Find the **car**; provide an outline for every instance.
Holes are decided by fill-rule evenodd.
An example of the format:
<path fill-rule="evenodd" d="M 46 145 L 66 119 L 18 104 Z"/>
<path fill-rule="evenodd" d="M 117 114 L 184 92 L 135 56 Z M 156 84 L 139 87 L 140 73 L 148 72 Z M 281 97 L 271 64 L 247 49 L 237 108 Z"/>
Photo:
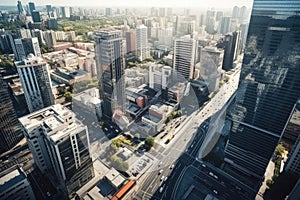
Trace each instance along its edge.
<path fill-rule="evenodd" d="M 159 176 L 163 171 L 163 169 L 161 169 L 158 174 Z"/>
<path fill-rule="evenodd" d="M 212 191 L 216 194 L 218 194 L 218 191 L 214 190 Z"/>
<path fill-rule="evenodd" d="M 166 176 L 162 176 L 160 180 L 160 181 L 164 181 L 165 177 Z"/>
<path fill-rule="evenodd" d="M 201 166 L 205 168 L 207 166 L 205 164 L 201 164 Z"/>
<path fill-rule="evenodd" d="M 168 178 L 168 176 L 166 176 L 163 181 L 166 181 Z"/>
<path fill-rule="evenodd" d="M 211 176 L 213 176 L 215 175 L 211 172 L 209 172 L 210 177 Z"/>
<path fill-rule="evenodd" d="M 162 187 L 160 187 L 159 191 L 161 194 L 164 188 Z"/>
<path fill-rule="evenodd" d="M 174 164 L 173 163 L 170 167 L 170 169 L 173 169 L 174 168 Z"/>

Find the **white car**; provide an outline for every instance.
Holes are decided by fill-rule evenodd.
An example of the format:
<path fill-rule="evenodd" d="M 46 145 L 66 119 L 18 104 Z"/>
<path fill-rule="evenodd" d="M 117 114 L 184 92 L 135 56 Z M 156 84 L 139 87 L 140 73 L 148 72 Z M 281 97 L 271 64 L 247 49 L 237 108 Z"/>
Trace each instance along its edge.
<path fill-rule="evenodd" d="M 165 177 L 163 175 L 160 180 L 160 181 L 164 181 Z"/>
<path fill-rule="evenodd" d="M 161 194 L 164 188 L 162 187 L 160 187 L 159 191 Z"/>
<path fill-rule="evenodd" d="M 159 176 L 163 171 L 163 169 L 161 169 L 158 174 Z"/>

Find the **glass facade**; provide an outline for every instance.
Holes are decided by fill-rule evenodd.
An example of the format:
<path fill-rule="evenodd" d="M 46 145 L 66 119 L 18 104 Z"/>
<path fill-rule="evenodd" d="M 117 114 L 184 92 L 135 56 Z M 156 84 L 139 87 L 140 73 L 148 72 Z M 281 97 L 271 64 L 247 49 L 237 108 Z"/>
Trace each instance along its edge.
<path fill-rule="evenodd" d="M 95 31 L 95 55 L 97 66 L 100 92 L 100 98 L 103 100 L 102 105 L 103 118 L 107 119 L 111 119 L 114 110 L 118 108 L 124 112 L 125 98 L 125 89 L 122 77 L 124 73 L 125 59 L 124 55 L 126 50 L 125 41 L 121 35 L 121 31 L 113 30 L 104 30 L 102 31 Z"/>
<path fill-rule="evenodd" d="M 228 118 L 233 121 L 228 142 L 225 151 L 225 165 L 224 170 L 245 183 L 257 191 L 262 181 L 267 166 L 272 156 L 276 146 L 284 131 L 293 109 L 300 95 L 300 0 L 295 1 L 265 0 L 254 0 L 253 8 L 250 21 L 244 57 L 236 100 L 232 108 L 228 113 Z"/>

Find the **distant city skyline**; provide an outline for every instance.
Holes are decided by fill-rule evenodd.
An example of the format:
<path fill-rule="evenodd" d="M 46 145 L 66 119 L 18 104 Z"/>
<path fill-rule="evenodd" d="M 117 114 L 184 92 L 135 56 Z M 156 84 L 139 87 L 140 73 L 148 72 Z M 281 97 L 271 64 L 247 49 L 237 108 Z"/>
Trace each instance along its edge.
<path fill-rule="evenodd" d="M 52 5 L 59 6 L 68 6 L 72 5 L 74 7 L 88 7 L 92 6 L 103 7 L 175 7 L 198 8 L 230 8 L 234 6 L 243 6 L 252 7 L 253 0 L 209 0 L 211 1 L 205 0 L 190 0 L 180 1 L 164 0 L 166 1 L 154 0 L 150 1 L 130 0 L 124 1 L 120 0 L 102 1 L 100 2 L 92 0 L 87 0 L 83 1 L 79 0 L 72 0 L 68 2 L 68 4 L 64 3 L 59 0 L 37 0 L 33 1 L 28 0 L 21 1 L 24 6 L 30 2 L 34 2 L 36 6 Z M 17 0 L 15 2 L 11 0 L 2 0 L 0 5 L 5 6 L 12 6 L 17 4 Z"/>

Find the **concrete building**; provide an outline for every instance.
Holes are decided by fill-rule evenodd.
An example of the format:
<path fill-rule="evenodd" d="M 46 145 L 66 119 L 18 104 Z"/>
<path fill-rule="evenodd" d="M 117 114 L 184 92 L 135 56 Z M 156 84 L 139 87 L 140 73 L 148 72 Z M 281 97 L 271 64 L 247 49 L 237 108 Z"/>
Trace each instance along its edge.
<path fill-rule="evenodd" d="M 114 111 L 118 109 L 125 113 L 126 105 L 125 86 L 124 79 L 123 74 L 124 76 L 125 61 L 126 43 L 122 36 L 122 32 L 117 30 L 111 29 L 104 29 L 94 32 L 95 46 L 95 56 L 97 67 L 97 72 L 99 83 L 100 93 L 100 97 L 103 101 L 102 108 L 103 117 L 107 119 L 111 119 Z"/>
<path fill-rule="evenodd" d="M 166 105 L 161 103 L 158 103 L 149 107 L 149 112 L 142 117 L 142 122 L 152 127 L 153 129 L 154 130 L 158 132 L 162 130 L 162 129 L 165 125 L 165 121 L 166 121 L 168 115 L 170 115 L 174 108 L 171 106 Z"/>
<path fill-rule="evenodd" d="M 185 36 L 174 40 L 173 69 L 175 70 L 183 76 L 186 80 L 193 79 L 195 62 L 196 45 L 196 41 L 188 36 Z"/>
<path fill-rule="evenodd" d="M 219 86 L 219 82 L 221 78 L 222 63 L 223 61 L 224 51 L 215 47 L 210 47 L 206 47 L 201 49 L 200 64 L 200 74 L 201 78 L 205 81 L 208 87 L 209 93 L 210 93 L 216 90 Z"/>
<path fill-rule="evenodd" d="M 70 7 L 69 7 L 63 6 L 65 7 L 60 7 L 61 11 L 61 17 L 64 18 L 70 18 Z"/>
<path fill-rule="evenodd" d="M 131 53 L 135 52 L 135 47 L 136 49 L 135 42 L 136 38 L 135 37 L 135 32 L 133 31 L 129 31 L 125 33 L 126 41 L 126 45 L 127 53 Z"/>
<path fill-rule="evenodd" d="M 18 121 L 17 116 L 12 103 L 12 99 L 10 98 L 7 85 L 3 80 L 2 76 L 0 74 L 0 111 L 1 109 L 0 116 L 0 154 L 6 151 L 7 151 L 13 147 L 24 137 L 22 132 L 21 129 L 20 123 Z"/>
<path fill-rule="evenodd" d="M 38 38 L 34 37 L 35 38 L 30 38 L 16 39 L 14 40 L 15 44 L 16 50 L 15 60 L 20 61 L 24 59 L 26 59 L 29 54 L 32 54 L 38 57 L 41 57 L 41 50 L 40 50 Z"/>
<path fill-rule="evenodd" d="M 157 91 L 161 90 L 162 89 L 166 89 L 171 81 L 172 75 L 172 68 L 168 66 L 164 66 L 159 64 L 152 64 L 150 65 L 149 66 L 149 87 Z"/>
<path fill-rule="evenodd" d="M 51 48 L 56 45 L 56 41 L 55 32 L 51 30 L 52 31 L 46 31 L 45 30 L 44 35 L 46 46 L 47 48 Z"/>
<path fill-rule="evenodd" d="M 219 33 L 221 33 L 223 35 L 227 34 L 230 30 L 231 24 L 230 26 L 231 18 L 229 17 L 222 17 L 221 20 L 220 24 L 220 28 Z"/>
<path fill-rule="evenodd" d="M 30 30 L 31 29 L 27 29 L 21 28 L 23 29 L 18 29 L 16 30 L 17 38 L 21 38 L 19 39 L 26 38 L 31 38 L 32 36 Z"/>
<path fill-rule="evenodd" d="M 23 89 L 29 112 L 33 112 L 48 106 L 54 104 L 54 98 L 52 92 L 52 86 L 50 76 L 48 69 L 48 64 L 41 58 L 33 56 L 33 54 L 29 54 L 28 58 L 21 61 L 16 61 L 15 64 L 17 68 L 18 73 L 20 77 Z"/>
<path fill-rule="evenodd" d="M 33 200 L 37 199 L 35 197 L 29 181 L 26 174 L 22 169 L 22 168 L 17 165 L 14 166 L 1 172 L 0 175 L 0 199 L 3 200 L 9 200 L 13 199 L 18 200 Z"/>
<path fill-rule="evenodd" d="M 67 198 L 72 198 L 77 190 L 79 189 L 94 177 L 94 173 L 92 161 L 89 150 L 90 147 L 87 127 L 77 120 L 74 113 L 60 104 L 56 104 L 23 117 L 18 120 L 21 122 L 31 153 L 32 152 L 34 159 L 36 165 L 40 170 L 46 176 L 59 188 L 63 191 Z"/>
<path fill-rule="evenodd" d="M 143 25 L 139 25 L 136 29 L 136 41 L 135 43 L 136 47 L 135 48 L 136 52 L 136 56 L 138 60 L 142 61 L 149 57 L 150 57 L 150 50 L 148 46 L 147 28 L 147 27 Z"/>

